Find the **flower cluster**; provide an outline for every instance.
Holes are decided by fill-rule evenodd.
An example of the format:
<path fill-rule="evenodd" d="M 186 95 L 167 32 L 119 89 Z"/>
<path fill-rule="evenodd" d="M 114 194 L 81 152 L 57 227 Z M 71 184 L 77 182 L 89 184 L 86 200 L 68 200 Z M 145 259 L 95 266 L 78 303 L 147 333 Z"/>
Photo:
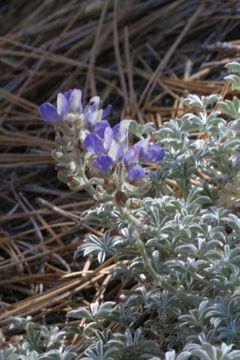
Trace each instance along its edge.
<path fill-rule="evenodd" d="M 99 109 L 101 101 L 99 97 L 92 97 L 87 105 L 83 107 L 82 102 L 82 92 L 78 89 L 74 89 L 57 95 L 57 107 L 50 103 L 45 103 L 40 106 L 40 114 L 43 120 L 47 123 L 53 125 L 61 130 L 61 138 L 67 137 L 66 143 L 62 140 L 61 145 L 65 144 L 65 147 L 61 146 L 61 151 L 68 156 L 69 163 L 73 164 L 72 168 L 76 169 L 76 151 L 81 153 L 84 165 L 89 169 L 93 175 L 101 178 L 105 178 L 116 171 L 121 174 L 121 180 L 131 182 L 145 178 L 145 173 L 144 168 L 139 164 L 144 162 L 151 163 L 158 163 L 164 158 L 164 149 L 158 144 L 149 144 L 150 139 L 142 136 L 140 140 L 131 147 L 129 143 L 129 120 L 123 120 L 112 128 L 106 118 L 110 113 L 112 105 L 108 105 L 106 109 Z M 79 176 L 79 171 L 70 174 L 70 176 Z M 69 155 L 72 150 L 72 156 Z"/>
<path fill-rule="evenodd" d="M 89 134 L 85 139 L 83 145 L 88 152 L 93 155 L 92 167 L 104 173 L 111 171 L 116 164 L 120 164 L 125 168 L 129 180 L 134 181 L 145 176 L 143 167 L 138 163 L 141 162 L 157 163 L 162 160 L 164 156 L 164 149 L 158 144 L 152 145 L 148 145 L 149 139 L 142 139 L 131 147 L 129 147 L 128 134 L 129 120 L 124 120 L 112 128 L 106 120 L 100 122 L 94 127 L 94 131 Z"/>
<path fill-rule="evenodd" d="M 57 97 L 57 108 L 52 104 L 48 102 L 41 105 L 39 109 L 40 114 L 42 119 L 47 123 L 53 125 L 60 125 L 60 124 L 68 121 L 81 120 L 84 127 L 90 131 L 92 130 L 97 123 L 110 114 L 111 108 L 111 104 L 105 109 L 99 110 L 99 106 L 101 101 L 99 96 L 92 97 L 87 105 L 83 108 L 82 101 L 82 91 L 78 89 L 72 89 L 63 93 L 59 93 Z"/>

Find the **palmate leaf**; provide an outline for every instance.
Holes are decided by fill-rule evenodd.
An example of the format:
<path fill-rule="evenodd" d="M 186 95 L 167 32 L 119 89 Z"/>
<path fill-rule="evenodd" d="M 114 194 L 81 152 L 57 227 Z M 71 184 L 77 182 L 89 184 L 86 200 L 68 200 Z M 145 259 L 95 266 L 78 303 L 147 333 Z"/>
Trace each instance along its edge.
<path fill-rule="evenodd" d="M 232 87 L 232 90 L 236 90 L 240 88 L 240 76 L 232 74 L 231 75 L 227 75 L 224 79 L 230 82 Z"/>
<path fill-rule="evenodd" d="M 219 101 L 220 106 L 222 111 L 230 116 L 235 119 L 238 119 L 240 116 L 240 101 L 237 97 L 233 97 L 233 100 L 229 100 Z"/>
<path fill-rule="evenodd" d="M 96 320 L 109 318 L 114 319 L 118 316 L 118 315 L 117 311 L 112 307 L 115 305 L 115 302 L 108 301 L 103 303 L 99 305 L 98 302 L 92 303 L 90 305 L 90 310 L 88 310 L 82 307 L 78 309 L 71 310 L 71 311 L 67 313 L 67 317 L 70 318 L 82 319 L 82 318 L 94 321 Z"/>
<path fill-rule="evenodd" d="M 113 360 L 106 351 L 105 351 L 103 342 L 101 340 L 96 343 L 95 349 L 88 349 L 85 351 L 85 355 L 87 355 L 81 359 L 84 360 Z"/>
<path fill-rule="evenodd" d="M 72 346 L 69 346 L 65 348 L 63 352 L 59 350 L 51 350 L 39 356 L 37 360 L 71 360 L 76 359 L 77 354 L 74 350 Z"/>
<path fill-rule="evenodd" d="M 139 138 L 143 135 L 152 133 L 155 129 L 152 124 L 153 123 L 147 123 L 143 125 L 139 124 L 137 121 L 133 120 L 128 120 L 130 121 L 129 132 Z"/>
<path fill-rule="evenodd" d="M 77 308 L 79 309 L 75 309 L 68 312 L 66 316 L 67 316 L 67 318 L 84 319 L 91 319 L 91 314 L 87 309 L 83 308 Z"/>
<path fill-rule="evenodd" d="M 198 96 L 194 94 L 195 95 L 190 94 L 189 96 L 184 99 L 184 104 L 192 106 L 200 109 L 200 111 L 204 107 L 202 99 Z"/>
<path fill-rule="evenodd" d="M 226 67 L 229 71 L 236 74 L 231 74 L 226 76 L 224 79 L 230 82 L 233 90 L 238 89 L 240 88 L 240 77 L 238 74 L 240 74 L 240 66 L 239 62 L 234 61 L 232 62 L 227 64 Z"/>
<path fill-rule="evenodd" d="M 108 353 L 111 359 L 118 360 L 149 359 L 153 356 L 159 355 L 160 351 L 159 347 L 157 345 L 154 341 L 148 340 L 143 336 L 141 329 L 137 329 L 134 334 L 128 329 L 127 329 L 124 334 L 117 333 L 113 335 L 112 339 L 107 343 Z"/>
<path fill-rule="evenodd" d="M 38 360 L 39 356 L 40 356 L 38 352 L 34 351 L 25 350 L 27 351 L 22 355 L 20 355 L 20 359 L 23 360 Z"/>
<path fill-rule="evenodd" d="M 177 119 L 179 120 L 171 120 L 165 123 L 164 127 L 161 127 L 159 130 L 155 132 L 156 137 L 160 140 L 161 140 L 164 145 L 171 145 L 175 150 L 182 149 L 187 144 L 189 140 L 186 132 L 183 131 L 182 127 L 184 123 L 182 119 Z"/>
<path fill-rule="evenodd" d="M 201 343 L 203 344 L 194 344 L 194 343 L 186 345 L 185 350 L 184 352 L 183 350 L 183 357 L 185 352 L 190 356 L 194 356 L 198 359 L 205 360 L 239 360 L 240 358 L 240 351 L 238 350 L 232 350 L 232 346 L 230 344 L 229 346 L 224 343 L 220 346 L 222 347 L 217 347 L 213 345 L 206 342 Z M 185 358 L 180 356 L 176 358 L 179 360 L 188 359 L 189 357 Z"/>
<path fill-rule="evenodd" d="M 207 107 L 212 105 L 218 101 L 219 101 L 221 97 L 217 94 L 213 94 L 209 96 L 201 96 L 201 99 L 199 96 L 190 94 L 187 98 L 184 99 L 184 104 L 192 106 L 202 110 L 206 109 Z"/>
<path fill-rule="evenodd" d="M 19 360 L 21 359 L 20 354 L 19 356 L 16 352 L 16 349 L 10 348 L 11 349 L 4 350 L 0 350 L 0 360 Z"/>
<path fill-rule="evenodd" d="M 229 71 L 230 72 L 240 74 L 240 63 L 236 61 L 232 61 L 234 62 L 231 62 L 225 65 L 225 66 Z"/>
<path fill-rule="evenodd" d="M 92 254 L 98 255 L 97 256 L 99 263 L 103 263 L 106 257 L 107 256 L 116 254 L 117 250 L 114 246 L 114 238 L 110 236 L 110 232 L 108 229 L 104 234 L 102 238 L 100 238 L 97 236 L 93 234 L 88 237 L 85 241 L 83 245 L 82 245 L 75 251 L 74 258 L 77 259 L 81 254 L 82 251 L 84 255 L 85 256 Z"/>
<path fill-rule="evenodd" d="M 206 318 L 208 318 L 211 324 L 214 328 L 217 340 L 222 340 L 228 343 L 228 344 L 233 343 L 239 347 L 240 343 L 240 297 L 238 292 L 235 295 L 223 297 L 217 297 L 214 303 L 210 304 L 207 310 L 206 314 Z"/>
<path fill-rule="evenodd" d="M 222 97 L 218 94 L 212 94 L 208 96 L 203 96 L 202 99 L 202 101 L 205 107 L 211 106 L 212 105 L 219 101 L 221 98 Z"/>
<path fill-rule="evenodd" d="M 119 219 L 119 214 L 117 209 L 113 209 L 113 208 L 112 204 L 104 203 L 97 205 L 90 208 L 86 210 L 82 213 L 80 218 L 81 222 L 89 224 L 98 225 L 105 225 L 106 227 L 110 227 L 117 224 L 115 223 L 120 220 Z"/>

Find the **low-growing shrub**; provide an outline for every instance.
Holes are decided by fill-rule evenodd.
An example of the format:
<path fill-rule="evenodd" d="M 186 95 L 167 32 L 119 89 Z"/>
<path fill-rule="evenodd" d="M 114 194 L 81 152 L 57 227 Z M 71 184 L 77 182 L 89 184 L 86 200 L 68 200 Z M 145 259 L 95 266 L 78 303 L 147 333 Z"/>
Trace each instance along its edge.
<path fill-rule="evenodd" d="M 183 101 L 191 109 L 181 119 L 173 119 L 165 123 L 156 131 L 151 124 L 141 125 L 133 120 L 124 120 L 112 128 L 106 119 L 110 113 L 110 106 L 100 110 L 100 98 L 94 97 L 83 108 L 80 90 L 75 89 L 58 95 L 57 108 L 48 102 L 40 106 L 40 113 L 44 121 L 54 125 L 58 147 L 52 154 L 57 163 L 58 177 L 74 191 L 84 189 L 96 200 L 96 204 L 82 214 L 80 221 L 87 224 L 104 226 L 106 230 L 102 236 L 90 235 L 75 253 L 75 257 L 92 254 L 101 264 L 110 256 L 114 255 L 118 264 L 113 272 L 113 277 L 121 278 L 124 284 L 132 278 L 138 286 L 128 289 L 114 302 L 92 303 L 89 309 L 84 308 L 74 309 L 67 314 L 67 318 L 84 319 L 85 323 L 74 331 L 86 338 L 85 356 L 81 359 L 96 360 L 158 359 L 173 360 L 198 359 L 203 360 L 240 360 L 240 223 L 239 212 L 240 190 L 240 100 L 236 97 L 225 99 L 216 94 L 205 96 L 190 95 Z M 11 348 L 0 351 L 0 359 L 72 359 L 78 356 L 71 347 L 67 346 L 64 334 L 75 329 L 59 331 L 34 324 L 29 320 L 17 319 L 18 325 L 25 329 L 26 334 L 22 341 L 21 349 Z M 231 74 L 226 78 L 235 94 L 240 88 L 240 63 L 233 62 L 227 65 Z"/>

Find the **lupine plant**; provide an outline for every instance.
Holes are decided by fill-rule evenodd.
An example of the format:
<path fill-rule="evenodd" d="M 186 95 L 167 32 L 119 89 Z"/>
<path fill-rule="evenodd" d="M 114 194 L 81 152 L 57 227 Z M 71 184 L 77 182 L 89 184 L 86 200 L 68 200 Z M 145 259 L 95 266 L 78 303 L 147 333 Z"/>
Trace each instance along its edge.
<path fill-rule="evenodd" d="M 74 330 L 85 336 L 85 360 L 132 360 L 136 359 L 167 360 L 240 360 L 240 220 L 239 216 L 240 194 L 240 101 L 236 96 L 240 88 L 240 63 L 232 62 L 226 66 L 231 74 L 226 77 L 236 97 L 224 99 L 219 95 L 202 96 L 190 95 L 184 100 L 190 111 L 178 119 L 167 121 L 157 131 L 151 124 L 139 125 L 135 120 L 123 120 L 115 126 L 110 125 L 111 106 L 101 110 L 101 98 L 93 97 L 84 107 L 81 100 L 82 92 L 75 88 L 57 96 L 57 107 L 47 102 L 39 107 L 43 122 L 54 126 L 57 146 L 52 155 L 56 161 L 59 179 L 76 191 L 84 189 L 96 200 L 96 204 L 81 215 L 80 222 L 106 227 L 103 236 L 89 235 L 75 253 L 75 259 L 92 254 L 100 264 L 114 254 L 118 263 L 111 276 L 121 279 L 124 285 L 130 278 L 137 284 L 133 290 L 127 288 L 120 298 L 113 302 L 92 303 L 89 309 L 84 308 L 74 309 L 67 314 L 67 318 L 84 319 L 84 325 Z M 50 349 L 42 339 L 42 328 L 38 329 L 38 341 L 33 340 L 37 329 L 30 331 L 25 322 L 27 334 L 23 344 L 23 354 L 14 348 L 0 353 L 0 359 L 69 359 L 77 356 L 72 349 L 52 344 Z M 44 332 L 51 338 L 50 331 L 45 328 Z"/>

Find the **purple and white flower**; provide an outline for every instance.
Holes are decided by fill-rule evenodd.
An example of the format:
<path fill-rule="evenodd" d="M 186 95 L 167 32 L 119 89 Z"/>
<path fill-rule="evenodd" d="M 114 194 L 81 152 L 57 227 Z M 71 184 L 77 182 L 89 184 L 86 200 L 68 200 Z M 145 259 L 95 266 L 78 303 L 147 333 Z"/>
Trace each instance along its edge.
<path fill-rule="evenodd" d="M 110 114 L 111 108 L 109 104 L 106 109 L 99 109 L 101 100 L 98 96 L 92 97 L 88 103 L 83 108 L 82 101 L 82 92 L 78 89 L 71 89 L 66 92 L 57 94 L 57 107 L 48 102 L 41 105 L 39 109 L 43 121 L 52 125 L 60 125 L 68 120 L 73 124 L 81 124 L 76 129 L 80 127 L 79 138 L 83 148 L 87 153 L 86 159 L 88 167 L 93 169 L 95 173 L 105 175 L 114 169 L 118 163 L 125 169 L 128 179 L 132 182 L 138 179 L 144 178 L 145 174 L 144 169 L 140 163 L 159 163 L 164 157 L 164 149 L 158 144 L 149 144 L 149 138 L 143 138 L 131 147 L 129 145 L 129 135 L 128 137 L 129 124 L 129 120 L 123 120 L 112 128 L 109 123 L 105 118 Z M 75 136 L 72 142 L 76 142 Z"/>
<path fill-rule="evenodd" d="M 124 165 L 127 171 L 128 177 L 130 181 L 134 181 L 140 178 L 144 178 L 145 174 L 143 167 L 140 165 L 139 164 L 139 160 L 140 148 L 134 146 L 131 148 L 125 153 L 124 158 Z"/>
<path fill-rule="evenodd" d="M 83 120 L 83 125 L 87 130 L 92 131 L 95 125 L 109 115 L 111 111 L 111 105 L 108 105 L 106 109 L 99 109 L 101 99 L 96 96 L 91 98 L 88 104 L 83 108 L 82 101 L 82 91 L 78 89 L 71 89 L 66 92 L 58 94 L 57 99 L 57 105 L 56 107 L 52 104 L 48 102 L 45 103 L 40 106 L 39 111 L 42 119 L 47 123 L 53 125 L 59 124 L 64 122 L 71 117 L 76 115 Z"/>
<path fill-rule="evenodd" d="M 83 112 L 84 123 L 84 127 L 90 131 L 92 131 L 97 123 L 98 123 L 103 120 L 110 115 L 112 107 L 110 104 L 105 109 L 101 109 L 99 110 L 100 103 L 101 101 L 100 97 L 96 96 L 91 98 L 88 104 L 84 107 Z"/>
<path fill-rule="evenodd" d="M 88 153 L 92 154 L 90 162 L 92 168 L 107 174 L 117 163 L 121 163 L 126 169 L 128 178 L 130 181 L 134 181 L 138 179 L 144 178 L 145 174 L 144 168 L 138 163 L 141 162 L 158 163 L 164 158 L 164 149 L 159 144 L 149 145 L 149 139 L 143 139 L 141 140 L 130 148 L 128 142 L 128 130 L 129 122 L 126 120 L 121 121 L 119 124 L 111 128 L 107 120 L 103 120 L 95 125 L 93 132 L 86 136 L 83 145 L 84 149 L 88 151 Z"/>
<path fill-rule="evenodd" d="M 124 164 L 127 170 L 128 178 L 132 181 L 136 180 L 145 176 L 144 168 L 138 163 L 140 162 L 159 163 L 164 157 L 164 149 L 159 144 L 149 145 L 149 139 L 142 139 L 131 148 L 127 151 L 124 157 Z"/>
<path fill-rule="evenodd" d="M 163 160 L 165 153 L 164 149 L 162 148 L 160 144 L 157 144 L 149 145 L 149 139 L 147 138 L 148 139 L 143 139 L 134 145 L 135 148 L 138 149 L 139 153 L 139 160 L 142 162 L 154 163 L 158 163 L 162 160 Z"/>
<path fill-rule="evenodd" d="M 93 132 L 87 135 L 83 143 L 83 148 L 93 155 L 95 159 L 92 163 L 92 167 L 93 166 L 104 172 L 110 171 L 116 163 L 121 161 L 123 157 L 126 146 L 126 138 L 128 135 L 126 132 L 126 123 L 121 124 L 117 132 L 113 130 L 106 119 L 96 124 Z M 125 133 L 125 136 L 122 134 Z"/>

